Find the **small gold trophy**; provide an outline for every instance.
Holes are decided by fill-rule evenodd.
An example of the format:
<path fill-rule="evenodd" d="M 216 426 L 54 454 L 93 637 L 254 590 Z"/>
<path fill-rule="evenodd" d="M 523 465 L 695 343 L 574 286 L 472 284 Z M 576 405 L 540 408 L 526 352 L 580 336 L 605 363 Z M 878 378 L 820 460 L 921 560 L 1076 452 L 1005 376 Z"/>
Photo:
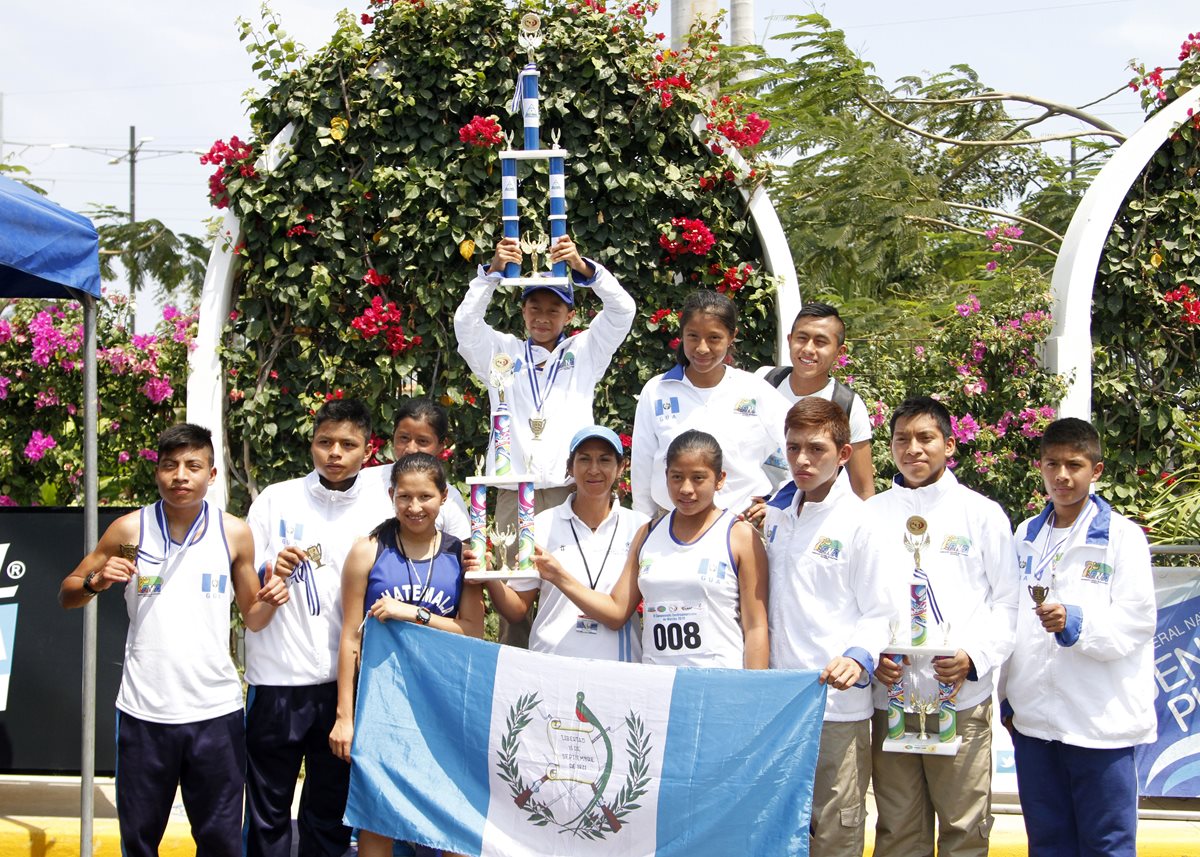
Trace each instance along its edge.
<path fill-rule="evenodd" d="M 119 553 L 120 557 L 136 565 L 138 553 L 138 545 L 133 543 L 122 543 L 119 547 Z"/>
<path fill-rule="evenodd" d="M 1046 600 L 1051 589 L 1047 586 L 1037 585 L 1030 585 L 1027 588 L 1030 595 L 1036 606 L 1040 607 Z"/>
<path fill-rule="evenodd" d="M 321 567 L 323 554 L 321 545 L 319 543 L 303 550 L 307 556 L 312 564 L 313 568 L 317 568 Z"/>

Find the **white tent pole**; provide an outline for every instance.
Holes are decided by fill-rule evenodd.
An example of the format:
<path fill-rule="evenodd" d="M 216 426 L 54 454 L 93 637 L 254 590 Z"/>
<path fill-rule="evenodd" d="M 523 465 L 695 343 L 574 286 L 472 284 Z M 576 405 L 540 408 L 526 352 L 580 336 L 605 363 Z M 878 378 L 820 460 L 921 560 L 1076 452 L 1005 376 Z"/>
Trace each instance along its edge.
<path fill-rule="evenodd" d="M 97 434 L 98 412 L 97 361 L 97 299 L 88 293 L 81 296 L 84 316 L 84 476 L 85 483 L 84 554 L 89 555 L 98 543 L 98 473 Z M 93 845 L 95 748 L 97 636 L 97 599 L 92 599 L 84 606 L 82 714 L 80 854 L 89 857 L 94 854 Z"/>

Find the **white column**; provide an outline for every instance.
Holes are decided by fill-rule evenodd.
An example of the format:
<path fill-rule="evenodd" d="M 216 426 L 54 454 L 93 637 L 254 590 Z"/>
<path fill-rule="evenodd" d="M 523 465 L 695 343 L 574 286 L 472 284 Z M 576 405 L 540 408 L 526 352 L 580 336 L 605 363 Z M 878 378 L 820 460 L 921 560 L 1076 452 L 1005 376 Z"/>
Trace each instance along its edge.
<path fill-rule="evenodd" d="M 729 4 L 730 12 L 730 45 L 735 46 L 744 46 L 756 43 L 754 28 L 754 0 L 730 0 Z"/>
<path fill-rule="evenodd" d="M 716 16 L 718 9 L 716 0 L 672 0 L 671 11 L 671 44 L 673 49 L 680 49 L 686 41 L 686 36 L 694 21 L 701 16 L 710 20 Z"/>

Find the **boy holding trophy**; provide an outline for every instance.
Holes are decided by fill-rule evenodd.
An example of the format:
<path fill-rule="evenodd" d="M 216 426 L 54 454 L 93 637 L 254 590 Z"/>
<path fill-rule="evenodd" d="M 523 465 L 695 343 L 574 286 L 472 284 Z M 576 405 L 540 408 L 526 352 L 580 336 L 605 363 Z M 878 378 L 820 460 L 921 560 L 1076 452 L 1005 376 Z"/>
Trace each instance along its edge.
<path fill-rule="evenodd" d="M 1156 626 L 1156 606 L 1148 545 L 1143 531 L 1090 491 L 1104 469 L 1098 432 L 1084 420 L 1068 418 L 1051 423 L 1042 437 L 1039 467 L 1051 502 L 1039 515 L 1022 523 L 1015 536 L 1022 606 L 1018 612 L 1016 649 L 1003 671 L 1000 692 L 1002 717 L 1013 738 L 1021 803 L 1031 854 L 1097 854 L 1131 857 L 1136 853 L 1137 793 L 1134 747 L 1155 740 L 1153 637 Z"/>
<path fill-rule="evenodd" d="M 891 607 L 881 565 L 851 567 L 852 542 L 862 516 L 863 501 L 854 493 L 847 471 L 853 452 L 848 416 L 838 404 L 815 397 L 801 400 L 790 408 L 785 419 L 785 451 L 792 482 L 780 490 L 768 504 L 763 528 L 769 561 L 769 620 L 770 664 L 772 668 L 821 670 L 819 681 L 833 689 L 827 698 L 814 784 L 810 847 L 812 857 L 861 854 L 864 848 L 865 796 L 870 774 L 871 675 L 875 656 L 887 641 Z"/>
<path fill-rule="evenodd" d="M 929 396 L 905 400 L 892 414 L 890 448 L 898 473 L 891 488 L 869 499 L 863 509 L 863 523 L 851 557 L 851 569 L 877 566 L 886 577 L 895 628 L 912 629 L 912 646 L 922 646 L 927 639 L 954 654 L 933 659 L 931 669 L 918 659 L 905 671 L 906 658 L 882 655 L 875 671 L 872 771 L 878 814 L 875 854 L 934 854 L 934 815 L 938 823 L 937 848 L 938 857 L 986 857 L 990 827 L 991 742 L 990 719 L 994 676 L 1012 650 L 1017 599 L 1009 521 L 999 505 L 960 484 L 946 465 L 957 450 L 948 410 Z M 945 688 L 947 724 L 957 720 L 956 737 L 962 741 L 953 755 L 886 751 L 884 741 L 888 734 L 888 689 L 900 684 L 906 673 L 912 689 L 917 679 L 937 680 L 939 698 Z M 923 715 L 898 712 L 896 725 L 924 733 Z M 906 646 L 908 638 L 891 641 Z"/>

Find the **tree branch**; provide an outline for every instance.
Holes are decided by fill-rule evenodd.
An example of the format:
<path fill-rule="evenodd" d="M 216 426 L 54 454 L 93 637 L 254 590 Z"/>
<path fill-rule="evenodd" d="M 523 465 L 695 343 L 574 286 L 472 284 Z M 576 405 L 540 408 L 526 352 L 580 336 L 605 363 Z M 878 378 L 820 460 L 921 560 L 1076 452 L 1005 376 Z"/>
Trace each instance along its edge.
<path fill-rule="evenodd" d="M 952 230 L 985 238 L 991 239 L 982 231 L 963 226 L 943 219 L 927 217 L 919 215 L 905 214 L 904 218 L 908 220 L 942 226 Z M 1005 242 L 1038 248 L 1057 258 L 1058 253 L 1051 248 L 1036 242 L 1014 238 L 1006 238 Z"/>
<path fill-rule="evenodd" d="M 979 95 L 948 99 L 922 99 L 918 98 L 884 99 L 884 103 L 899 103 L 933 105 L 963 104 L 999 101 L 1013 101 L 1031 104 L 1045 108 L 1050 115 L 1067 115 L 1085 122 L 1102 131 L 1123 141 L 1125 137 L 1116 127 L 1079 108 L 1023 94 L 998 92 L 993 91 Z M 1123 88 L 1088 104 L 1097 104 L 1127 87 Z"/>
<path fill-rule="evenodd" d="M 1063 241 L 1063 236 L 1046 226 L 1029 218 L 1000 210 L 963 203 L 944 201 L 950 207 L 987 214 L 997 217 L 1012 220 L 1039 229 L 1059 241 Z"/>

